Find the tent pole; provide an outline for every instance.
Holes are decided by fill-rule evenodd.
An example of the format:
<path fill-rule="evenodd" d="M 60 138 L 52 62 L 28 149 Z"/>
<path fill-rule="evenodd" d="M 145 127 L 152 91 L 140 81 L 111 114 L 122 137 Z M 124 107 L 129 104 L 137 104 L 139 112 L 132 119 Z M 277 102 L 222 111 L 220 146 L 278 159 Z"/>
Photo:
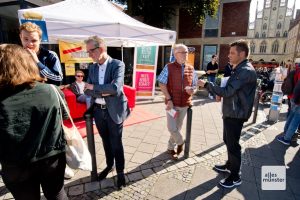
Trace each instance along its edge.
<path fill-rule="evenodd" d="M 124 62 L 123 59 L 123 55 L 124 57 L 123 52 L 123 43 L 121 46 L 121 52 L 122 62 Z"/>

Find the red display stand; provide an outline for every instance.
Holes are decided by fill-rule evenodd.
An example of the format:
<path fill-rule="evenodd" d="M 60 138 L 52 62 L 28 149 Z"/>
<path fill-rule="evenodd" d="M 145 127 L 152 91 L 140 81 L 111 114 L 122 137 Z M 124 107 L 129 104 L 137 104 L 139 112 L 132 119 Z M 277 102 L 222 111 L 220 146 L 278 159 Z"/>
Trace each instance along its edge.
<path fill-rule="evenodd" d="M 82 118 L 86 109 L 86 104 L 84 103 L 78 103 L 76 100 L 76 96 L 69 88 L 65 88 L 62 90 L 65 96 L 66 101 L 70 110 L 70 114 L 73 119 L 75 119 Z M 125 94 L 128 100 L 128 104 L 130 109 L 132 110 L 135 106 L 136 91 L 135 88 L 125 85 L 124 84 L 123 89 Z"/>

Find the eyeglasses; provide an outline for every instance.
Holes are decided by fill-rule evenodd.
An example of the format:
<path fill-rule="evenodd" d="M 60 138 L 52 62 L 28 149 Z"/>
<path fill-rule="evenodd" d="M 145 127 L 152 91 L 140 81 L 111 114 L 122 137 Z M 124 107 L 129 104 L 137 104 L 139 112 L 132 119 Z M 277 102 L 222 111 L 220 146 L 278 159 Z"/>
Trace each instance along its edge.
<path fill-rule="evenodd" d="M 181 52 L 177 52 L 183 54 L 188 54 L 188 51 L 185 51 Z"/>
<path fill-rule="evenodd" d="M 76 75 L 76 77 L 85 77 L 82 75 Z"/>
<path fill-rule="evenodd" d="M 85 52 L 89 53 L 88 54 L 92 53 L 97 49 L 100 47 L 96 47 L 92 49 L 91 49 Z"/>

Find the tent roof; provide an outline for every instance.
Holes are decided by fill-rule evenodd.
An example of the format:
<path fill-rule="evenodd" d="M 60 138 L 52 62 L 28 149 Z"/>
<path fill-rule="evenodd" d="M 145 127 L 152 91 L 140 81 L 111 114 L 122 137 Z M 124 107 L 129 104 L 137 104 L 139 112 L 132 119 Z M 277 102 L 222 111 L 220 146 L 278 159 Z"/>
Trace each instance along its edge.
<path fill-rule="evenodd" d="M 57 43 L 58 40 L 82 40 L 92 35 L 97 35 L 105 39 L 106 39 L 108 46 L 130 46 L 151 44 L 164 45 L 171 45 L 175 43 L 176 37 L 176 33 L 177 32 L 158 28 L 147 25 L 136 20 L 127 15 L 106 0 L 68 0 L 47 6 L 29 9 L 23 9 L 18 11 L 19 19 L 24 19 L 24 13 L 36 13 L 42 16 L 46 23 L 49 40 L 49 43 Z"/>

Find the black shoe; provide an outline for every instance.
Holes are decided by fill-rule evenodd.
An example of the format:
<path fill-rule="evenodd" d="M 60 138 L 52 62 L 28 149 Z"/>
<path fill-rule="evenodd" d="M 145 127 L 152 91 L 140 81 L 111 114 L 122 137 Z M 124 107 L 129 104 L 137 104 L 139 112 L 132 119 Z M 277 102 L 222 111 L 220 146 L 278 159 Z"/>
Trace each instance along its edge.
<path fill-rule="evenodd" d="M 108 174 L 109 173 L 114 169 L 106 167 L 103 171 L 99 173 L 98 177 L 98 181 L 104 180 L 107 176 Z"/>
<path fill-rule="evenodd" d="M 122 189 L 121 188 L 126 186 L 126 183 L 124 173 L 121 173 L 117 175 L 117 185 L 118 189 Z"/>
<path fill-rule="evenodd" d="M 214 168 L 217 172 L 224 172 L 231 173 L 226 164 L 224 165 L 215 165 Z"/>
<path fill-rule="evenodd" d="M 241 185 L 242 181 L 240 177 L 232 178 L 234 177 L 229 176 L 229 177 L 220 181 L 219 183 L 222 187 L 227 188 L 234 188 L 232 187 L 237 186 Z"/>

